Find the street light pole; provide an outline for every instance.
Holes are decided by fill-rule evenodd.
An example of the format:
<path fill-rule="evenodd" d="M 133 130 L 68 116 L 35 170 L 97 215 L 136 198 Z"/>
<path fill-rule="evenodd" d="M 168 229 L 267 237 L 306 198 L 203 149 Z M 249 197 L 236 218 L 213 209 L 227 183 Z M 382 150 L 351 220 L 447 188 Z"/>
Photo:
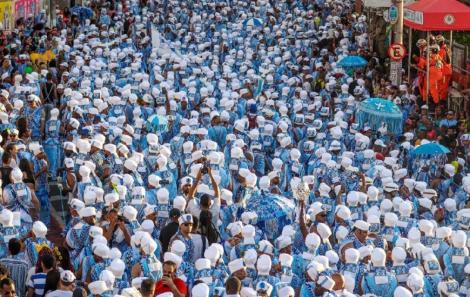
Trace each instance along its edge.
<path fill-rule="evenodd" d="M 396 0 L 396 4 L 398 9 L 398 19 L 396 24 L 395 33 L 395 37 L 394 39 L 395 43 L 403 44 L 403 27 L 404 7 L 404 0 Z"/>
<path fill-rule="evenodd" d="M 404 0 L 395 0 L 393 2 L 396 7 L 397 14 L 396 23 L 394 24 L 395 28 L 394 33 L 393 44 L 398 44 L 403 45 L 403 28 L 404 6 Z M 397 86 L 401 84 L 402 74 L 402 60 L 397 61 L 390 61 L 390 77 L 392 81 L 392 84 L 397 85 Z"/>

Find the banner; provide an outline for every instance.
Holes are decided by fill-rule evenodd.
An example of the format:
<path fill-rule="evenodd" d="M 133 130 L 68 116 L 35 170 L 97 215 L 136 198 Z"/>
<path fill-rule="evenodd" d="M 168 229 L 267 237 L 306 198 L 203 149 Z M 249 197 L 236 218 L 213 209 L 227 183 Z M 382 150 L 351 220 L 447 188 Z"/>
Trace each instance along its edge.
<path fill-rule="evenodd" d="M 27 19 L 30 14 L 34 16 L 39 12 L 39 0 L 16 0 L 15 3 L 15 18 L 17 19 L 22 18 Z"/>
<path fill-rule="evenodd" d="M 10 1 L 0 0 L 0 23 L 3 30 L 10 31 L 14 28 L 14 6 L 13 1 Z"/>

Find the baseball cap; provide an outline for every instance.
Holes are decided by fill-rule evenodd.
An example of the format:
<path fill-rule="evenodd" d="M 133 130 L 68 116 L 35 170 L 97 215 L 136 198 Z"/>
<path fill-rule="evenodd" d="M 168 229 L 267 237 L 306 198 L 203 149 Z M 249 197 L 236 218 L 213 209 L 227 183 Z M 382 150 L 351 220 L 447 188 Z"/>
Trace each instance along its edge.
<path fill-rule="evenodd" d="M 75 275 L 69 270 L 65 270 L 60 273 L 60 278 L 62 282 L 67 283 L 71 283 L 75 281 L 76 279 Z"/>

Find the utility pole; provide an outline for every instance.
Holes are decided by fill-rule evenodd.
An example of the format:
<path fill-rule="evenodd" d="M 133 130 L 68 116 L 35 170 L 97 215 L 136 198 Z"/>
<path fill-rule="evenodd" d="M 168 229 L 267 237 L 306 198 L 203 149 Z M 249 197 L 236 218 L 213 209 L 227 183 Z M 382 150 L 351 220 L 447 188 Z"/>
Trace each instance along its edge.
<path fill-rule="evenodd" d="M 395 43 L 403 44 L 403 27 L 404 7 L 404 0 L 396 0 L 396 4 L 398 9 L 398 18 L 397 22 L 395 26 L 395 37 L 394 39 Z"/>
<path fill-rule="evenodd" d="M 394 32 L 393 44 L 398 44 L 403 45 L 403 28 L 404 6 L 404 0 L 394 0 L 392 5 L 389 9 L 389 18 L 392 23 L 394 22 L 395 29 Z M 401 84 L 402 74 L 402 60 L 396 61 L 391 60 L 390 65 L 390 78 L 393 84 L 397 86 Z"/>

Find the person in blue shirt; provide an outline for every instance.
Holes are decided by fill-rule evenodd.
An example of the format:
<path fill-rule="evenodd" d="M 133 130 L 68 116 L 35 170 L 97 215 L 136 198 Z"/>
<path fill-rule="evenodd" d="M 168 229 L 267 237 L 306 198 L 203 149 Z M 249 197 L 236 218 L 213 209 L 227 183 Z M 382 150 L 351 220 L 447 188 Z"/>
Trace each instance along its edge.
<path fill-rule="evenodd" d="M 448 111 L 446 115 L 446 118 L 441 120 L 439 123 L 439 127 L 441 127 L 452 128 L 457 126 L 458 122 L 455 118 L 454 116 L 454 112 L 452 111 Z"/>
<path fill-rule="evenodd" d="M 364 294 L 376 294 L 380 296 L 386 296 L 390 297 L 393 296 L 393 293 L 398 285 L 395 274 L 390 273 L 385 266 L 386 258 L 386 254 L 384 250 L 380 248 L 375 248 L 372 252 L 371 258 L 372 266 L 369 272 L 366 272 L 362 281 L 361 287 Z"/>

